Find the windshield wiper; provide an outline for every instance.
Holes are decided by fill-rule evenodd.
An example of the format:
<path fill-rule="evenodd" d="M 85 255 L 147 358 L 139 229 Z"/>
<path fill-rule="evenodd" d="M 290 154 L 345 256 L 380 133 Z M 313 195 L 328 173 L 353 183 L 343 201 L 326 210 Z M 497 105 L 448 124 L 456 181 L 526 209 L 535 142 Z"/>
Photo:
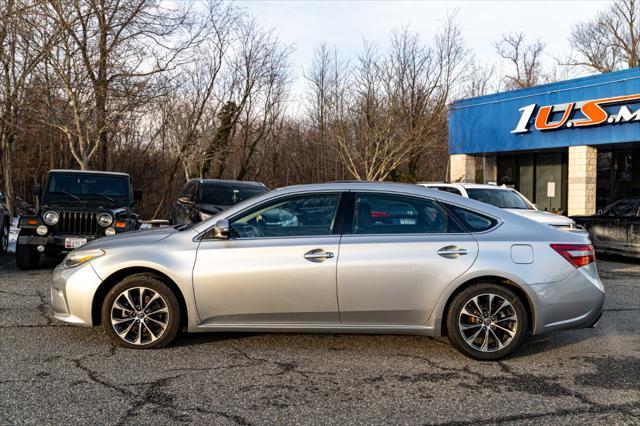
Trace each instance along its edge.
<path fill-rule="evenodd" d="M 109 201 L 113 202 L 116 201 L 112 198 L 108 196 L 103 193 L 96 193 L 92 194 L 85 194 L 88 195 L 93 195 L 102 197 L 108 200 Z"/>
<path fill-rule="evenodd" d="M 80 200 L 81 199 L 77 196 L 73 194 L 66 191 L 58 191 L 54 192 L 50 192 L 53 194 L 62 194 L 67 195 L 67 196 L 76 200 Z"/>

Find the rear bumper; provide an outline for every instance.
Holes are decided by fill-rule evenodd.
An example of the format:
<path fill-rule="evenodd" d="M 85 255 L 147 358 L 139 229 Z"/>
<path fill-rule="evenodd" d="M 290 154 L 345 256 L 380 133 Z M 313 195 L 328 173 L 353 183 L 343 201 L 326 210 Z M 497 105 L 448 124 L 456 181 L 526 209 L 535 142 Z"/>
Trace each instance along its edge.
<path fill-rule="evenodd" d="M 533 334 L 540 334 L 556 330 L 583 328 L 594 326 L 601 317 L 605 298 L 604 288 L 598 277 L 595 265 L 593 264 L 586 267 L 578 268 L 566 278 L 558 282 L 529 285 L 537 300 L 534 302 L 537 306 L 534 321 Z"/>

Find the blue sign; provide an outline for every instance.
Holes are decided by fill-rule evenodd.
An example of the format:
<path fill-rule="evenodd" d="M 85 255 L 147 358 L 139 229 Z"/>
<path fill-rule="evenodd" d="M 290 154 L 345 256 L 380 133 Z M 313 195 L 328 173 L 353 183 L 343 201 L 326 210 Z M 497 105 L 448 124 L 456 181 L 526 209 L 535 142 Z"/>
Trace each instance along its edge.
<path fill-rule="evenodd" d="M 555 148 L 572 146 L 640 142 L 640 68 L 631 69 L 479 97 L 456 101 L 449 106 L 449 154 L 471 154 Z"/>

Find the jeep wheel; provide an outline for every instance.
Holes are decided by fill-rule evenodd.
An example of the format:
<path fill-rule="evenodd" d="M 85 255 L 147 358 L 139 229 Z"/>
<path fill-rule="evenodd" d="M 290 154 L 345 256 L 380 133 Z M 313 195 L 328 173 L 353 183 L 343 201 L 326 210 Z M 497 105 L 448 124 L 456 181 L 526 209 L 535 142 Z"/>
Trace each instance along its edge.
<path fill-rule="evenodd" d="M 0 255 L 6 254 L 8 252 L 9 238 L 9 227 L 8 223 L 4 223 L 0 229 Z"/>
<path fill-rule="evenodd" d="M 16 263 L 18 268 L 24 270 L 34 269 L 38 266 L 40 258 L 40 254 L 35 247 L 21 244 L 17 244 L 16 249 Z"/>

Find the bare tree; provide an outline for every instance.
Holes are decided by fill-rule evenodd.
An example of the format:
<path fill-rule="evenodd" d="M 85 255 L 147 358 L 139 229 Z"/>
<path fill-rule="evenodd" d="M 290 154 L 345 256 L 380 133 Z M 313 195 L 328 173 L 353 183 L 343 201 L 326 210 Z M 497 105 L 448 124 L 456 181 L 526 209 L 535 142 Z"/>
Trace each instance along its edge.
<path fill-rule="evenodd" d="M 536 86 L 543 78 L 542 64 L 541 60 L 545 45 L 539 40 L 529 43 L 526 42 L 526 38 L 524 32 L 512 33 L 503 35 L 502 39 L 495 44 L 496 51 L 501 57 L 509 62 L 513 68 L 513 73 L 505 75 L 504 80 L 505 87 L 508 89 L 515 89 Z"/>
<path fill-rule="evenodd" d="M 591 21 L 575 25 L 569 40 L 572 48 L 577 54 L 565 62 L 566 65 L 581 66 L 603 73 L 626 68 L 632 68 L 640 66 L 640 0 L 617 0 L 605 11 L 600 13 Z"/>
<path fill-rule="evenodd" d="M 470 64 L 466 78 L 463 84 L 462 97 L 476 97 L 486 95 L 490 93 L 498 91 L 495 80 L 496 76 L 495 66 L 487 64 L 483 64 L 472 61 Z"/>
<path fill-rule="evenodd" d="M 340 67 L 333 61 L 325 46 L 320 46 L 308 78 L 311 88 L 308 111 L 311 130 L 336 151 L 342 165 L 353 178 L 367 180 L 391 180 L 417 181 L 428 168 L 439 170 L 446 153 L 446 117 L 447 103 L 463 77 L 468 55 L 453 16 L 449 16 L 434 41 L 434 47 L 425 46 L 418 35 L 405 29 L 392 33 L 390 50 L 382 54 L 376 47 L 366 43 L 363 52 L 354 66 Z"/>
<path fill-rule="evenodd" d="M 0 0 L 0 148 L 3 188 L 6 195 L 8 208 L 12 211 L 13 207 L 13 151 L 15 138 L 20 126 L 21 119 L 34 76 L 34 71 L 42 56 L 42 51 L 36 46 L 30 33 L 24 22 L 34 19 L 33 6 L 30 2 L 19 0 Z"/>
<path fill-rule="evenodd" d="M 175 88 L 171 92 L 172 101 L 167 109 L 167 131 L 177 152 L 165 178 L 164 190 L 158 201 L 152 217 L 156 218 L 165 207 L 164 205 L 171 192 L 171 188 L 181 164 L 188 174 L 187 158 L 197 152 L 198 143 L 204 139 L 215 124 L 209 121 L 216 116 L 219 105 L 216 99 L 216 89 L 219 88 L 222 70 L 225 64 L 225 56 L 230 47 L 238 18 L 235 8 L 222 4 L 219 9 L 212 9 L 215 13 L 209 14 L 202 40 L 192 56 L 192 60 L 178 69 Z M 217 96 L 224 96 L 219 92 Z"/>
<path fill-rule="evenodd" d="M 38 3 L 41 17 L 31 26 L 38 31 L 40 40 L 55 39 L 55 44 L 47 56 L 48 83 L 51 91 L 50 100 L 68 105 L 68 115 L 53 114 L 51 124 L 67 135 L 70 150 L 80 167 L 84 169 L 90 167 L 90 162 L 101 149 L 100 168 L 108 169 L 109 135 L 114 133 L 120 116 L 129 112 L 139 104 L 146 89 L 152 81 L 152 77 L 173 67 L 183 59 L 182 55 L 198 40 L 200 26 L 191 32 L 187 31 L 193 23 L 189 21 L 189 8 L 169 8 L 159 1 L 143 0 L 124 2 L 117 0 L 49 0 Z M 58 109 L 56 105 L 48 105 L 54 109 Z"/>

